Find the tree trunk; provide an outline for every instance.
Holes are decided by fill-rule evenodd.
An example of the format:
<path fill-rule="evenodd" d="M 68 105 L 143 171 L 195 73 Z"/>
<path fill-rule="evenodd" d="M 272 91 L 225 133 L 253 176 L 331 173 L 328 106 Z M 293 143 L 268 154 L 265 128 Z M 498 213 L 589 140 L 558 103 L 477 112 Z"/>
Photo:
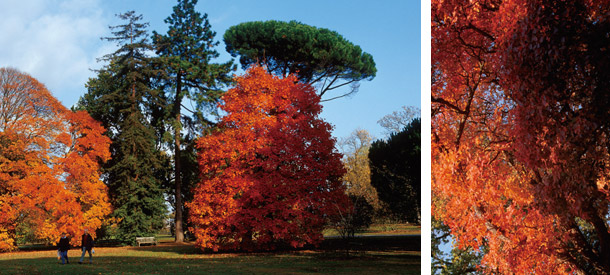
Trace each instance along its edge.
<path fill-rule="evenodd" d="M 610 274 L 610 234 L 608 231 L 607 223 L 594 209 L 589 214 L 592 220 L 592 223 L 596 231 L 597 236 L 599 241 L 598 264 L 595 266 L 599 274 Z"/>
<path fill-rule="evenodd" d="M 179 73 L 177 77 L 176 96 L 173 111 L 176 119 L 175 124 L 175 151 L 174 155 L 175 169 L 175 242 L 179 243 L 184 242 L 184 233 L 183 228 L 181 187 L 181 167 L 180 156 L 181 148 L 180 150 L 181 124 L 181 99 L 182 101 L 181 92 L 181 77 Z"/>

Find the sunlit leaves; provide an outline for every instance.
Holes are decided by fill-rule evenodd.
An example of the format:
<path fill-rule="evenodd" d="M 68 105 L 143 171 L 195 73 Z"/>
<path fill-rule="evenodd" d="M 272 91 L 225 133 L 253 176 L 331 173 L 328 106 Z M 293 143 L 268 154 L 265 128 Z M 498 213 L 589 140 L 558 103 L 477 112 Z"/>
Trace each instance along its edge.
<path fill-rule="evenodd" d="M 433 206 L 433 214 L 449 226 L 459 245 L 477 247 L 484 245 L 489 248 L 483 258 L 482 267 L 488 270 L 506 273 L 567 273 L 573 271 L 604 274 L 609 273 L 610 241 L 607 218 L 609 203 L 605 189 L 609 163 L 608 100 L 608 58 L 603 49 L 607 43 L 608 21 L 599 14 L 608 14 L 608 2 L 594 3 L 587 1 L 515 1 L 433 1 L 432 6 L 432 164 L 433 192 L 443 204 Z M 595 233 L 587 233 L 590 226 Z"/>
<path fill-rule="evenodd" d="M 14 69 L 0 68 L 0 95 L 16 105 L 3 104 L 0 110 L 0 115 L 3 119 L 0 135 L 0 231 L 0 250 L 8 250 L 15 249 L 15 241 L 23 231 L 16 226 L 27 224 L 35 240 L 50 242 L 56 241 L 62 231 L 74 236 L 85 228 L 92 230 L 97 229 L 110 210 L 108 202 L 106 187 L 99 179 L 99 164 L 109 159 L 109 139 L 103 136 L 104 129 L 85 112 L 72 112 L 64 107 L 35 79 Z"/>
<path fill-rule="evenodd" d="M 343 161 L 346 171 L 343 180 L 347 190 L 347 194 L 356 197 L 365 199 L 367 203 L 374 207 L 375 210 L 380 210 L 382 206 L 379 199 L 377 190 L 371 184 L 371 173 L 368 156 L 370 147 L 373 139 L 369 132 L 363 129 L 359 129 L 352 132 L 348 138 L 342 139 L 339 145 L 344 156 Z"/>
<path fill-rule="evenodd" d="M 334 151 L 334 141 L 330 135 L 331 126 L 317 117 L 321 110 L 318 97 L 311 86 L 298 83 L 295 77 L 278 78 L 268 74 L 263 67 L 253 67 L 243 76 L 236 78 L 237 86 L 227 92 L 223 99 L 224 103 L 221 107 L 227 114 L 220 123 L 220 130 L 202 138 L 198 142 L 200 168 L 202 181 L 196 188 L 193 202 L 189 204 L 193 226 L 199 247 L 213 249 L 272 249 L 280 244 L 296 247 L 319 242 L 322 237 L 321 233 L 327 216 L 344 207 L 347 198 L 340 180 L 344 171 L 339 154 Z"/>

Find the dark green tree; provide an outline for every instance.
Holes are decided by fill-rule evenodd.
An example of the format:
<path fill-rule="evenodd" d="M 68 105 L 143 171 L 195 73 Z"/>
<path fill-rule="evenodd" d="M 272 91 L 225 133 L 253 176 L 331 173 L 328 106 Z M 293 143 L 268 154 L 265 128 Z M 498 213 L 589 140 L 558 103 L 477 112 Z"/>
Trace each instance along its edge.
<path fill-rule="evenodd" d="M 231 82 L 231 73 L 235 68 L 232 60 L 221 64 L 211 63 L 212 59 L 217 58 L 220 54 L 213 48 L 219 44 L 214 39 L 216 33 L 211 28 L 206 14 L 201 14 L 195 10 L 197 0 L 179 0 L 172 13 L 165 21 L 169 26 L 167 34 L 163 36 L 153 31 L 153 40 L 158 56 L 158 63 L 164 74 L 160 81 L 163 85 L 170 102 L 169 108 L 173 138 L 172 146 L 174 151 L 174 194 L 176 242 L 183 242 L 184 238 L 183 215 L 183 185 L 188 185 L 183 183 L 184 170 L 189 168 L 183 166 L 181 152 L 183 148 L 183 133 L 193 127 L 183 127 L 190 125 L 198 125 L 203 128 L 209 127 L 212 123 L 206 117 L 216 112 L 216 106 L 225 85 Z M 194 106 L 184 106 L 183 101 L 186 97 Z M 182 113 L 191 113 L 191 117 Z"/>
<path fill-rule="evenodd" d="M 77 108 L 87 110 L 91 116 L 101 122 L 108 130 L 106 134 L 112 139 L 111 158 L 104 168 L 104 181 L 108 185 L 111 202 L 114 207 L 113 216 L 118 220 L 118 238 L 125 243 L 133 243 L 136 236 L 144 236 L 152 234 L 161 228 L 167 214 L 162 183 L 156 175 L 163 173 L 164 168 L 161 164 L 163 160 L 163 154 L 160 150 L 154 125 L 159 123 L 161 109 L 158 101 L 164 102 L 158 93 L 153 89 L 151 79 L 157 74 L 150 65 L 152 59 L 146 54 L 153 49 L 147 38 L 147 23 L 141 23 L 142 16 L 131 11 L 117 16 L 126 23 L 110 27 L 113 36 L 102 39 L 116 42 L 119 49 L 100 59 L 109 63 L 97 72 L 96 77 L 90 79 L 87 84 L 88 92 L 78 101 Z"/>
<path fill-rule="evenodd" d="M 307 25 L 296 21 L 286 22 L 271 20 L 267 21 L 246 22 L 231 27 L 224 33 L 224 41 L 228 52 L 235 57 L 239 55 L 241 64 L 245 68 L 255 63 L 261 63 L 267 66 L 269 71 L 279 75 L 296 74 L 302 82 L 318 85 L 320 97 L 329 91 L 352 83 L 352 88 L 349 92 L 324 100 L 330 100 L 348 95 L 356 92 L 359 80 L 372 80 L 376 74 L 375 62 L 370 54 L 363 52 L 359 46 L 353 44 L 334 31 Z"/>
<path fill-rule="evenodd" d="M 421 196 L 421 185 L 420 181 L 421 177 L 421 149 L 420 145 L 421 135 L 421 123 L 419 118 L 415 118 L 400 132 L 391 134 L 387 140 L 382 139 L 373 142 L 369 151 L 369 155 L 371 174 L 371 185 L 376 188 L 380 200 L 386 203 L 394 218 L 403 221 L 416 223 L 420 223 Z"/>

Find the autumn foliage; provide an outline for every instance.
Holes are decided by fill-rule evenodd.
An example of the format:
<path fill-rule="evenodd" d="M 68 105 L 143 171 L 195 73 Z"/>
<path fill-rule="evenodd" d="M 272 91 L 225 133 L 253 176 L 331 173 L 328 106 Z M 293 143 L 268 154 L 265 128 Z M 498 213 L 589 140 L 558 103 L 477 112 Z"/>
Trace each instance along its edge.
<path fill-rule="evenodd" d="M 340 179 L 344 173 L 340 155 L 334 151 L 334 141 L 330 135 L 331 126 L 317 117 L 321 110 L 318 97 L 311 86 L 299 83 L 295 76 L 279 78 L 267 73 L 263 67 L 256 66 L 249 69 L 245 75 L 236 78 L 236 87 L 228 91 L 221 99 L 225 102 L 221 107 L 227 114 L 220 123 L 220 130 L 198 140 L 200 170 L 202 181 L 196 188 L 194 198 L 190 204 L 192 229 L 197 239 L 197 245 L 203 249 L 272 249 L 280 245 L 288 245 L 295 247 L 318 243 L 322 238 L 321 232 L 328 216 L 345 207 L 348 201 Z"/>
<path fill-rule="evenodd" d="M 61 105 L 42 84 L 30 76 L 10 68 L 0 68 L 0 251 L 12 250 L 16 248 L 16 240 L 21 238 L 52 243 L 58 240 L 61 232 L 66 232 L 73 236 L 79 236 L 84 228 L 89 229 L 92 233 L 101 226 L 103 218 L 110 212 L 106 187 L 100 180 L 99 168 L 101 163 L 109 159 L 109 139 L 102 135 L 105 129 L 85 112 L 72 112 Z M 73 238 L 74 245 L 78 242 L 78 238 Z"/>
<path fill-rule="evenodd" d="M 608 221 L 610 202 L 608 182 L 610 174 L 610 108 L 610 62 L 608 53 L 610 21 L 608 17 L 610 6 L 608 1 L 435 1 L 432 6 L 432 169 L 433 215 L 450 227 L 453 235 L 461 247 L 487 248 L 481 268 L 488 272 L 505 273 L 568 274 L 610 274 L 610 235 Z"/>

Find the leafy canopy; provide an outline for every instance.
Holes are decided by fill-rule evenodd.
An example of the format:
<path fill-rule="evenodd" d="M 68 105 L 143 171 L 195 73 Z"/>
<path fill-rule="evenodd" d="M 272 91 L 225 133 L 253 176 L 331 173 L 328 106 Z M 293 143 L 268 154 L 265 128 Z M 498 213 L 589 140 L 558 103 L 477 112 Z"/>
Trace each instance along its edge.
<path fill-rule="evenodd" d="M 376 189 L 371 184 L 371 175 L 368 155 L 372 140 L 372 137 L 367 130 L 357 129 L 350 134 L 350 136 L 341 140 L 338 145 L 343 155 L 342 161 L 346 170 L 343 180 L 348 195 L 354 198 L 363 199 L 376 210 L 381 210 L 382 206 L 379 200 Z"/>
<path fill-rule="evenodd" d="M 174 100 L 173 105 L 174 110 L 183 108 L 195 114 L 195 118 L 200 120 L 199 123 L 206 123 L 202 111 L 213 110 L 216 106 L 218 99 L 223 93 L 222 87 L 232 82 L 230 73 L 235 69 L 232 60 L 221 64 L 211 62 L 220 55 L 214 48 L 219 42 L 214 40 L 216 33 L 211 28 L 207 14 L 202 14 L 194 10 L 198 0 L 179 0 L 177 5 L 173 7 L 173 13 L 163 21 L 168 24 L 167 34 L 162 35 L 153 30 L 153 41 L 158 58 L 159 65 L 164 71 L 164 78 L 160 79 L 169 93 L 173 95 Z M 196 103 L 196 108 L 187 108 L 181 105 L 184 96 Z"/>
<path fill-rule="evenodd" d="M 610 173 L 610 112 L 607 107 L 610 99 L 608 88 L 610 58 L 607 53 L 610 5 L 609 1 L 527 1 L 513 0 L 500 2 L 491 1 L 432 1 L 432 8 L 432 191 L 443 204 L 432 208 L 433 215 L 450 228 L 460 249 L 486 247 L 481 264 L 483 271 L 502 273 L 610 274 L 610 230 L 608 220 L 610 205 L 609 179 Z"/>
<path fill-rule="evenodd" d="M 100 180 L 100 165 L 110 158 L 109 148 L 110 140 L 103 134 L 105 129 L 85 112 L 81 111 L 73 112 L 65 108 L 44 86 L 31 76 L 11 68 L 0 68 L 0 251 L 16 249 L 16 242 L 32 241 L 52 243 L 58 240 L 62 232 L 75 236 L 84 229 L 88 229 L 94 234 L 111 210 L 107 194 L 107 188 Z M 76 244 L 78 238 L 73 238 L 71 243 Z"/>
<path fill-rule="evenodd" d="M 362 50 L 359 46 L 355 45 L 336 32 L 323 28 L 319 28 L 294 21 L 286 22 L 270 20 L 266 21 L 245 22 L 229 28 L 224 35 L 224 41 L 228 52 L 235 57 L 239 55 L 241 64 L 245 68 L 257 63 L 266 65 L 270 72 L 284 76 L 295 74 L 303 83 L 320 84 L 319 95 L 323 95 L 328 91 L 363 80 L 372 80 L 376 74 L 376 67 L 372 56 Z M 337 96 L 332 99 L 342 96 Z"/>
<path fill-rule="evenodd" d="M 320 242 L 327 217 L 346 206 L 347 198 L 341 179 L 344 172 L 339 154 L 334 151 L 334 141 L 331 137 L 329 124 L 318 118 L 321 108 L 318 97 L 311 86 L 296 82 L 296 77 L 279 78 L 266 72 L 263 67 L 256 66 L 249 69 L 244 76 L 236 78 L 236 87 L 231 89 L 224 95 L 222 108 L 227 114 L 219 124 L 220 129 L 198 140 L 200 173 L 203 178 L 196 188 L 193 201 L 189 204 L 193 232 L 197 238 L 197 245 L 203 249 L 271 249 L 281 246 L 301 247 L 307 244 L 316 244 Z"/>

